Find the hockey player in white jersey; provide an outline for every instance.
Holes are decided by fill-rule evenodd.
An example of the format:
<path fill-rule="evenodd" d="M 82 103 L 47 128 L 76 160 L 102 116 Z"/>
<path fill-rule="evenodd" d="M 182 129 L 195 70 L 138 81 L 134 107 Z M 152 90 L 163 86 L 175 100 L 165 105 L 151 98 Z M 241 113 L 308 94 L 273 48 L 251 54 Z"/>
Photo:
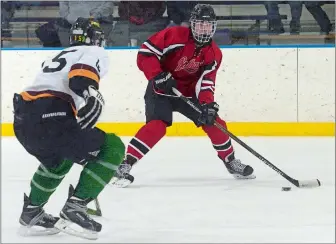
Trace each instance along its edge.
<path fill-rule="evenodd" d="M 74 235 L 94 240 L 98 237 L 97 233 L 101 231 L 102 225 L 89 217 L 86 212 L 87 204 L 98 196 L 111 179 L 124 157 L 125 147 L 119 136 L 106 132 L 94 127 L 104 107 L 104 100 L 102 95 L 99 91 L 99 81 L 108 71 L 108 57 L 104 47 L 104 34 L 98 23 L 88 19 L 80 18 L 72 25 L 70 36 L 71 47 L 65 49 L 51 59 L 44 62 L 33 83 L 27 87 L 19 94 L 15 94 L 13 99 L 14 113 L 14 129 L 16 137 L 28 153 L 36 157 L 40 164 L 30 183 L 31 189 L 29 196 L 24 193 L 24 203 L 22 213 L 19 220 L 21 226 L 20 230 L 22 234 L 43 235 L 55 234 L 61 231 Z M 64 206 L 60 212 L 60 217 L 55 217 L 44 212 L 44 206 L 74 163 L 84 166 L 75 189 L 71 184 Z M 75 224 L 81 226 L 83 231 L 77 231 L 70 226 Z M 36 227 L 40 229 L 37 233 Z"/>

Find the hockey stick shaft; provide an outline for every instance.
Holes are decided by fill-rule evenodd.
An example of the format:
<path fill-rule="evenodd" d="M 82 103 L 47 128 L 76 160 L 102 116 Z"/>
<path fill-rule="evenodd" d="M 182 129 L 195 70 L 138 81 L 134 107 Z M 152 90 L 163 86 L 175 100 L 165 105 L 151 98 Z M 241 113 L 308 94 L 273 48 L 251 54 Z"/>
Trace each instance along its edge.
<path fill-rule="evenodd" d="M 102 216 L 102 214 L 99 201 L 98 202 L 98 198 L 97 198 L 95 199 L 94 200 L 95 206 L 97 211 L 97 215 L 100 216 Z"/>
<path fill-rule="evenodd" d="M 102 216 L 102 214 L 100 206 L 98 199 L 99 198 L 95 198 L 94 201 L 94 202 L 96 209 L 88 208 L 87 209 L 87 213 L 91 215 L 100 216 Z M 83 164 L 83 168 L 85 167 Z"/>
<path fill-rule="evenodd" d="M 294 185 L 298 187 L 315 187 L 320 186 L 320 184 L 319 180 L 298 181 L 289 176 L 277 167 L 274 165 L 268 160 L 258 153 L 245 143 L 229 131 L 223 126 L 217 122 L 215 121 L 214 125 L 220 130 L 228 135 L 235 141 L 268 166 Z M 179 92 L 176 88 L 172 88 L 173 92 L 181 99 L 189 105 L 196 111 L 201 114 L 203 112 L 191 101 L 187 98 L 183 96 L 181 92 Z"/>

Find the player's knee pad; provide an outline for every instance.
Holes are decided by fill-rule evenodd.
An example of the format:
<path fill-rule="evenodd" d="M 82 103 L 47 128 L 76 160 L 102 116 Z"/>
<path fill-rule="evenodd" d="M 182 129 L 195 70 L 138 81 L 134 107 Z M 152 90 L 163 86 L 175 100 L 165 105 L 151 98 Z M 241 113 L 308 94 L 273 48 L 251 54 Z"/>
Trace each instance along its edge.
<path fill-rule="evenodd" d="M 116 135 L 112 133 L 106 133 L 105 137 L 105 141 L 101 148 L 100 152 L 98 155 L 98 160 L 102 161 L 102 162 L 110 164 L 112 166 L 111 169 L 115 169 L 120 165 L 123 160 L 125 156 L 125 146 L 121 139 Z"/>

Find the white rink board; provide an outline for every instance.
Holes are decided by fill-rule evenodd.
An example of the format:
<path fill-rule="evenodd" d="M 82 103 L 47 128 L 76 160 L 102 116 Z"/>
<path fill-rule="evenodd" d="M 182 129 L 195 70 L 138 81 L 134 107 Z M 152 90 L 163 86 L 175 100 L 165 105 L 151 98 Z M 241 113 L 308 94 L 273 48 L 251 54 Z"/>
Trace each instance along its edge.
<path fill-rule="evenodd" d="M 223 55 L 223 61 L 218 73 L 216 84 L 216 100 L 220 105 L 220 113 L 227 121 L 248 122 L 321 122 L 332 122 L 335 118 L 335 73 L 334 69 L 335 61 L 335 48 L 235 48 L 231 49 L 222 49 Z M 100 122 L 144 122 L 144 103 L 143 98 L 147 82 L 142 72 L 138 70 L 136 63 L 137 50 L 108 50 L 110 58 L 110 72 L 100 83 L 101 89 L 106 101 L 106 108 Z M 1 63 L 2 99 L 2 123 L 12 123 L 12 97 L 14 92 L 19 92 L 32 81 L 41 64 L 46 58 L 55 56 L 58 50 L 49 51 L 41 50 L 36 51 L 28 50 L 12 51 L 2 51 Z M 173 119 L 177 122 L 189 121 L 178 114 Z"/>
<path fill-rule="evenodd" d="M 311 53 L 309 49 L 300 49 L 299 52 L 298 86 L 299 122 L 306 121 L 304 122 L 317 121 L 335 121 L 335 49 L 318 49 Z"/>

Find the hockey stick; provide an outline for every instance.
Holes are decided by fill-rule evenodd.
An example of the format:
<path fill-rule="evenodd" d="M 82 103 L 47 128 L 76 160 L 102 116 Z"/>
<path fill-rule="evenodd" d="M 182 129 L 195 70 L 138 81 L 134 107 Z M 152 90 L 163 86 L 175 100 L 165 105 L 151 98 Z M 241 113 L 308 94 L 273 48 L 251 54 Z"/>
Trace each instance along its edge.
<path fill-rule="evenodd" d="M 99 202 L 97 198 L 95 199 L 94 200 L 94 201 L 96 209 L 88 208 L 87 209 L 87 213 L 91 215 L 100 216 L 102 216 L 102 214 Z"/>
<path fill-rule="evenodd" d="M 95 198 L 94 201 L 94 202 L 96 209 L 93 209 L 88 207 L 87 210 L 87 214 L 96 216 L 100 216 L 98 217 L 102 216 L 102 214 L 100 206 L 98 199 L 99 198 Z M 83 164 L 83 168 L 85 167 Z"/>
<path fill-rule="evenodd" d="M 300 181 L 293 178 L 289 176 L 281 170 L 274 165 L 269 161 L 258 153 L 237 137 L 234 135 L 224 127 L 222 125 L 215 121 L 214 125 L 223 132 L 230 136 L 231 138 L 247 150 L 256 157 L 283 177 L 297 187 L 302 188 L 308 188 L 319 187 L 321 184 L 319 180 L 318 179 L 310 180 L 306 180 Z M 191 101 L 187 98 L 182 95 L 182 93 L 175 88 L 172 88 L 173 92 L 181 99 L 189 105 L 196 111 L 200 113 L 201 113 L 201 110 Z"/>

